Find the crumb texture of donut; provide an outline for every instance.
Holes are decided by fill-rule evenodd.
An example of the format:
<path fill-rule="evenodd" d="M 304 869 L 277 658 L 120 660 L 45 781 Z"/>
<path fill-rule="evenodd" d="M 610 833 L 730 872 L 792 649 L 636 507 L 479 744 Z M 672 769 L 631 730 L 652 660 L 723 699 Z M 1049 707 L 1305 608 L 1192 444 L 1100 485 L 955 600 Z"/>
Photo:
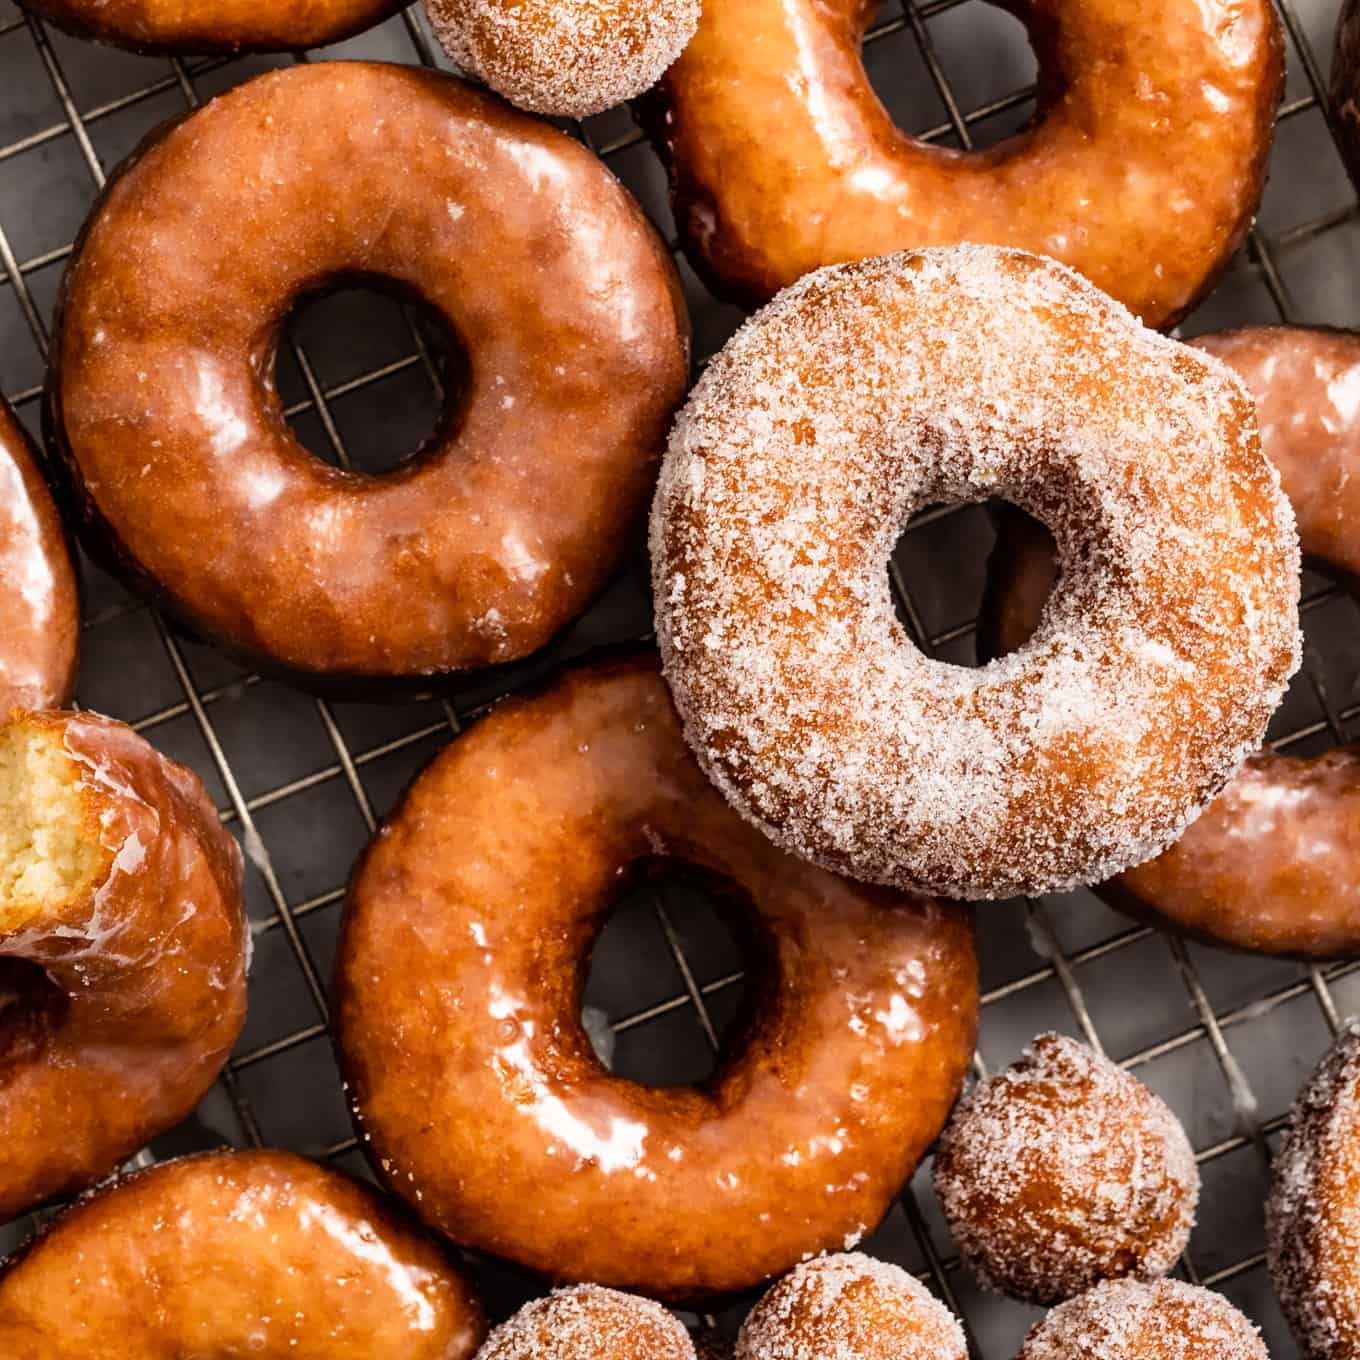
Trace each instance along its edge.
<path fill-rule="evenodd" d="M 765 1294 L 745 1320 L 738 1339 L 735 1360 L 897 1360 L 967 1360 L 967 1347 L 960 1324 L 920 1281 L 897 1266 L 856 1253 L 822 1257 L 800 1265 Z"/>
<path fill-rule="evenodd" d="M 669 4 L 647 0 L 425 0 L 432 27 L 449 56 L 466 72 L 477 76 L 515 105 L 536 113 L 581 118 L 604 111 L 651 88 L 678 57 L 698 26 L 701 0 L 674 0 Z"/>
<path fill-rule="evenodd" d="M 1271 1360 L 1257 1327 L 1222 1295 L 1174 1279 L 1154 1282 L 1111 1281 L 1059 1306 L 1029 1333 L 1017 1360 Z"/>
<path fill-rule="evenodd" d="M 1066 266 L 1017 251 L 971 246 L 905 253 L 812 273 L 745 325 L 706 370 L 675 426 L 653 506 L 651 540 L 658 634 L 667 676 L 698 760 L 735 807 L 786 849 L 854 878 L 942 895 L 981 899 L 1060 890 L 1105 879 L 1174 842 L 1257 746 L 1299 660 L 1299 548 L 1292 511 L 1260 446 L 1250 397 L 1220 362 L 1150 331 Z M 927 504 L 1009 500 L 1047 524 L 1058 540 L 1063 576 L 1029 645 L 975 670 L 931 660 L 906 637 L 890 596 L 888 560 L 909 517 Z"/>
<path fill-rule="evenodd" d="M 1168 1273 L 1184 1249 L 1193 1226 L 1200 1184 L 1192 1147 L 1173 1111 L 1141 1082 L 1084 1045 L 1055 1034 L 1040 1035 L 1018 1063 L 978 1084 L 959 1104 L 938 1144 L 933 1164 L 934 1182 L 944 1213 L 965 1260 L 984 1285 L 1032 1303 L 1050 1305 L 1079 1294 L 1108 1278 L 1156 1279 Z"/>
<path fill-rule="evenodd" d="M 593 1285 L 575 1285 L 528 1303 L 506 1322 L 495 1328 L 478 1354 L 477 1360 L 695 1360 L 695 1348 L 686 1330 L 674 1315 L 654 1301 Z"/>

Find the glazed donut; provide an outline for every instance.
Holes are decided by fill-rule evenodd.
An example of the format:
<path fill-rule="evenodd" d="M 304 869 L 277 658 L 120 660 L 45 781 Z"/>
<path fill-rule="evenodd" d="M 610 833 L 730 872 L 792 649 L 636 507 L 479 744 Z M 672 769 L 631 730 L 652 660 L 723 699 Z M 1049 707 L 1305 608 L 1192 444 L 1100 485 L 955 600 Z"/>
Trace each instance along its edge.
<path fill-rule="evenodd" d="M 556 1291 L 550 1297 L 531 1301 L 509 1320 L 495 1329 L 479 1353 L 476 1360 L 696 1360 L 695 1347 L 685 1329 L 671 1313 L 651 1300 L 587 1284 Z"/>
<path fill-rule="evenodd" d="M 241 895 L 241 856 L 195 774 L 163 757 L 125 725 L 90 714 L 18 712 L 0 731 L 0 1054 L 0 1223 L 45 1200 L 85 1188 L 188 1114 L 217 1077 L 244 1022 L 249 937 Z"/>
<path fill-rule="evenodd" d="M 986 246 L 916 252 L 818 271 L 753 319 L 709 366 L 675 427 L 652 513 L 652 554 L 658 633 L 670 685 L 700 763 L 737 809 L 784 848 L 859 879 L 967 898 L 1039 893 L 1093 881 L 1148 857 L 1177 837 L 1258 742 L 1298 660 L 1298 547 L 1289 506 L 1260 450 L 1249 398 L 1224 366 L 1144 328 L 1072 271 L 1052 261 Z M 1072 568 L 1028 647 L 978 671 L 928 660 L 909 643 L 894 613 L 886 565 L 903 526 L 917 507 L 996 496 L 1015 502 L 1051 525 Z"/>
<path fill-rule="evenodd" d="M 559 1280 L 589 1280 L 667 1298 L 692 1298 L 750 1288 L 817 1251 L 857 1240 L 877 1224 L 941 1127 L 968 1067 L 976 1025 L 977 983 L 971 920 L 965 909 L 849 884 L 783 854 L 731 813 L 691 759 L 654 659 L 636 658 L 577 668 L 537 697 L 507 701 L 432 763 L 373 841 L 352 882 L 337 960 L 336 1035 L 360 1133 L 379 1175 L 429 1223 L 463 1245 L 494 1253 Z M 747 1026 L 705 1086 L 653 1089 L 615 1077 L 597 1061 L 578 1019 L 590 949 L 614 902 L 637 876 L 667 865 L 689 866 L 712 886 L 746 936 L 756 982 Z"/>
<path fill-rule="evenodd" d="M 1267 1206 L 1268 1264 L 1279 1300 L 1305 1360 L 1351 1360 L 1360 1355 L 1360 1027 L 1353 1021 L 1339 1038 L 1297 1100 L 1283 1147 L 1272 1168 L 1272 1190 Z"/>
<path fill-rule="evenodd" d="M 1270 1360 L 1258 1328 L 1221 1295 L 1174 1279 L 1147 1283 L 1130 1280 L 1110 1281 L 1060 1306 L 1030 1332 L 1017 1360 Z"/>
<path fill-rule="evenodd" d="M 919 1281 L 898 1267 L 857 1253 L 818 1258 L 797 1267 L 766 1294 L 745 1320 L 737 1343 L 736 1360 L 811 1360 L 815 1356 L 833 1360 L 966 1360 L 968 1352 L 963 1333 L 956 1319 Z"/>
<path fill-rule="evenodd" d="M 31 443 L 9 407 L 0 398 L 0 580 L 5 586 L 0 592 L 0 723 L 14 707 L 57 708 L 70 699 L 77 672 L 80 624 L 76 576 L 57 511 L 38 466 Z"/>
<path fill-rule="evenodd" d="M 1088 1290 L 1103 1279 L 1130 1276 L 1146 1280 L 1166 1275 L 1186 1248 L 1201 1186 L 1193 1151 L 1182 1126 L 1164 1102 L 1130 1074 L 1078 1042 L 1052 1033 L 1039 1036 L 1018 1063 L 980 1083 L 959 1103 L 938 1144 L 932 1166 L 935 1190 L 961 1255 L 983 1285 L 1035 1304 L 1051 1305 Z"/>
<path fill-rule="evenodd" d="M 1114 907 L 1220 945 L 1264 953 L 1319 959 L 1355 954 L 1360 944 L 1360 748 L 1348 747 L 1306 760 L 1267 752 L 1255 754 L 1209 809 L 1171 849 L 1096 889 Z M 1202 337 L 1193 343 L 1231 365 L 1256 399 L 1263 449 L 1276 467 L 1296 513 L 1303 552 L 1315 564 L 1353 589 L 1360 580 L 1360 433 L 1360 337 L 1348 333 L 1268 326 Z M 1016 514 L 1000 516 L 980 631 L 982 655 L 996 655 L 1021 645 L 1035 627 L 1056 574 L 1051 537 L 1039 525 Z"/>
<path fill-rule="evenodd" d="M 71 1207 L 6 1266 L 0 1277 L 0 1352 L 9 1360 L 67 1360 L 76 1355 L 165 1360 L 192 1357 L 258 1356 L 265 1360 L 470 1360 L 486 1330 L 479 1303 L 467 1280 L 432 1242 L 370 1188 L 301 1158 L 280 1152 L 222 1152 L 169 1161 L 128 1177 Z"/>
<path fill-rule="evenodd" d="M 331 44 L 353 36 L 400 11 L 403 0 L 227 0 L 24 0 L 26 8 L 77 35 L 148 53 L 220 53 L 288 51 Z"/>
<path fill-rule="evenodd" d="M 654 138 L 671 171 L 675 215 L 687 252 L 720 292 L 746 302 L 763 302 L 813 268 L 916 247 L 975 242 L 1011 246 L 1059 258 L 1158 328 L 1171 325 L 1205 294 L 1245 236 L 1263 187 L 1274 117 L 1283 89 L 1283 42 L 1270 0 L 1017 0 L 1004 6 L 1026 22 L 1039 63 L 1038 113 L 1027 129 L 1000 145 L 971 155 L 919 142 L 899 132 L 872 89 L 860 57 L 861 38 L 878 7 L 874 0 L 706 0 L 697 34 L 664 81 L 650 121 Z"/>
<path fill-rule="evenodd" d="M 430 23 L 446 52 L 462 69 L 480 78 L 511 102 L 535 113 L 583 118 L 618 105 L 652 87 L 692 38 L 699 20 L 700 0 L 673 0 L 661 6 L 649 0 L 425 0 Z"/>
<path fill-rule="evenodd" d="M 423 677 L 517 659 L 544 644 L 584 608 L 614 569 L 649 493 L 666 428 L 687 381 L 688 326 L 673 264 L 633 199 L 580 144 L 459 81 L 433 72 L 377 64 L 328 63 L 277 70 L 223 95 L 155 139 L 117 175 L 83 234 L 65 276 L 47 411 L 51 443 L 64 458 L 90 548 L 199 630 L 261 665 L 331 688 Z M 333 468 L 312 457 L 286 429 L 272 380 L 272 354 L 283 322 L 299 298 L 355 272 L 420 295 L 446 318 L 471 355 L 465 399 L 428 450 L 395 472 L 375 478 Z"/>

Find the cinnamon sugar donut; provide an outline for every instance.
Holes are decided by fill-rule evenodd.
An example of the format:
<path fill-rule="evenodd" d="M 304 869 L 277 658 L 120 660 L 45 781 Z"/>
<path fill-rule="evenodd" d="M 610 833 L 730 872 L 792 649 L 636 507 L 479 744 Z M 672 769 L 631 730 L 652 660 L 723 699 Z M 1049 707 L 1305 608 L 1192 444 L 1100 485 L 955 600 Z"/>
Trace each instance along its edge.
<path fill-rule="evenodd" d="M 700 0 L 671 0 L 661 5 L 649 0 L 425 0 L 431 24 L 447 54 L 464 70 L 479 77 L 512 103 L 538 113 L 583 118 L 624 102 L 652 87 L 692 38 L 699 20 Z"/>
<path fill-rule="evenodd" d="M 672 1314 L 653 1301 L 588 1284 L 555 1291 L 550 1297 L 532 1301 L 506 1322 L 496 1328 L 478 1354 L 477 1360 L 695 1360 L 696 1350 L 686 1330 Z"/>
<path fill-rule="evenodd" d="M 370 63 L 320 63 L 271 72 L 221 96 L 148 144 L 114 179 L 82 236 L 65 276 L 48 402 L 49 436 L 67 465 L 88 545 L 141 589 L 252 662 L 329 689 L 387 685 L 517 659 L 543 645 L 584 609 L 611 574 L 645 505 L 670 417 L 687 384 L 688 325 L 673 263 L 636 203 L 590 152 L 552 128 L 447 75 Z M 272 355 L 285 319 L 299 299 L 356 273 L 423 297 L 461 337 L 471 365 L 463 399 L 423 454 L 380 478 L 334 468 L 311 456 L 286 428 L 273 380 Z"/>
<path fill-rule="evenodd" d="M 1065 266 L 1014 251 L 969 247 L 916 252 L 816 272 L 752 320 L 710 365 L 675 427 L 652 513 L 652 552 L 658 632 L 669 681 L 698 760 L 736 808 L 784 848 L 860 879 L 968 898 L 1043 892 L 1101 879 L 1164 848 L 1193 820 L 1260 739 L 1298 659 L 1298 539 L 1274 470 L 1261 455 L 1250 399 L 1226 367 L 1148 330 Z M 927 659 L 909 643 L 894 613 L 886 567 L 903 525 L 919 506 L 998 497 L 1018 503 L 1054 528 L 1070 571 L 1025 649 L 973 671 Z"/>
<path fill-rule="evenodd" d="M 250 1356 L 279 1360 L 470 1360 L 486 1330 L 479 1303 L 466 1279 L 435 1245 L 368 1187 L 301 1158 L 279 1152 L 222 1152 L 167 1162 L 128 1177 L 68 1209 L 0 1272 L 0 1352 L 9 1360 L 70 1360 L 73 1356 L 134 1357 L 138 1360 Z"/>
<path fill-rule="evenodd" d="M 1307 760 L 1264 751 L 1253 756 L 1207 811 L 1169 850 L 1096 889 L 1114 907 L 1221 945 L 1264 953 L 1320 959 L 1356 954 L 1360 947 L 1360 750 L 1352 745 Z M 1277 468 L 1296 514 L 1303 553 L 1315 565 L 1354 591 L 1360 576 L 1360 388 L 1360 335 L 1295 327 L 1261 327 L 1204 336 L 1192 343 L 1232 366 L 1255 397 L 1264 451 Z M 1034 630 L 1057 572 L 1051 536 L 1035 523 L 1013 514 L 1000 517 L 980 632 L 982 654 L 995 655 L 1020 645 Z"/>
<path fill-rule="evenodd" d="M 879 5 L 873 0 L 706 0 L 697 34 L 664 81 L 652 120 L 653 137 L 671 169 L 675 215 L 688 254 L 718 290 L 745 302 L 762 302 L 819 266 L 918 247 L 976 242 L 1017 247 L 1069 263 L 1155 328 L 1170 326 L 1204 295 L 1244 238 L 1263 186 L 1275 112 L 1283 90 L 1284 42 L 1270 0 L 1028 0 L 1005 6 L 1025 23 L 1038 61 L 1037 113 L 1027 128 L 998 145 L 972 154 L 920 142 L 898 131 L 871 86 L 860 55 L 862 38 Z"/>
<path fill-rule="evenodd" d="M 0 397 L 0 583 L 0 722 L 13 707 L 58 708 L 70 699 L 77 671 L 80 627 L 77 581 L 61 523 L 25 432 L 6 403 Z"/>
<path fill-rule="evenodd" d="M 976 1022 L 976 964 L 969 913 L 961 908 L 851 884 L 785 855 L 732 813 L 692 760 L 653 658 L 578 667 L 538 696 L 507 701 L 434 760 L 372 842 L 352 882 L 338 953 L 336 1035 L 360 1133 L 376 1170 L 428 1223 L 458 1241 L 562 1280 L 589 1280 L 673 1299 L 719 1294 L 755 1286 L 816 1251 L 858 1240 L 877 1224 L 941 1127 L 969 1065 Z M 618 898 L 642 874 L 687 866 L 709 885 L 748 943 L 750 1014 L 715 1075 L 699 1088 L 646 1088 L 611 1074 L 596 1058 L 581 1024 L 581 994 L 592 944 Z"/>
<path fill-rule="evenodd" d="M 967 1348 L 961 1328 L 950 1312 L 916 1279 L 898 1267 L 857 1253 L 822 1257 L 798 1266 L 763 1297 L 746 1319 L 739 1337 L 735 1360 L 811 1360 L 812 1356 L 840 1360 L 966 1360 Z"/>
<path fill-rule="evenodd" d="M 938 1144 L 933 1163 L 934 1187 L 963 1258 L 984 1285 L 1035 1304 L 1052 1305 L 1113 1277 L 1159 1278 L 1170 1271 L 1185 1248 L 1193 1225 L 1200 1184 L 1194 1153 L 1181 1125 L 1165 1103 L 1127 1072 L 1076 1041 L 1051 1033 L 1037 1038 L 1018 1063 L 980 1083 L 959 1103 Z"/>
<path fill-rule="evenodd" d="M 17 714 L 0 731 L 0 1055 L 0 1223 L 46 1199 L 82 1189 L 188 1115 L 222 1069 L 244 1020 L 249 935 L 241 896 L 241 856 L 196 775 L 164 757 L 123 724 L 93 714 Z"/>

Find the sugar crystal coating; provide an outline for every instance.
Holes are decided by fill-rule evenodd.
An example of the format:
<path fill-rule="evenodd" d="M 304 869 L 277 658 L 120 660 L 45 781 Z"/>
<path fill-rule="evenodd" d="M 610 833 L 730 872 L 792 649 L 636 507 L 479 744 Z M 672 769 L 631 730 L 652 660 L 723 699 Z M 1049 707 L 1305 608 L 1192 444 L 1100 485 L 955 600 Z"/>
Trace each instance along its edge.
<path fill-rule="evenodd" d="M 687 1332 L 677 1318 L 655 1301 L 592 1285 L 576 1285 L 528 1303 L 511 1318 L 494 1330 L 478 1354 L 477 1360 L 694 1360 L 695 1350 Z"/>

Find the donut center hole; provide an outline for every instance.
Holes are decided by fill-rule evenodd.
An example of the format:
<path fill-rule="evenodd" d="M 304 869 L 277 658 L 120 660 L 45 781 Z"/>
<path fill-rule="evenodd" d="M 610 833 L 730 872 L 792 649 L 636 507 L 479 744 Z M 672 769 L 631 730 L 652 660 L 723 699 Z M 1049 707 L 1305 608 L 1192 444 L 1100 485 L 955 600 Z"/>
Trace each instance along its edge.
<path fill-rule="evenodd" d="M 343 279 L 296 302 L 284 324 L 275 367 L 279 394 L 291 432 L 310 453 L 330 465 L 374 477 L 394 472 L 422 456 L 450 432 L 458 417 L 470 367 L 466 349 L 445 318 L 416 295 L 388 281 L 361 276 Z"/>
<path fill-rule="evenodd" d="M 749 948 L 740 928 L 747 911 L 741 891 L 728 880 L 671 858 L 648 858 L 631 865 L 595 943 L 583 995 L 583 1021 L 598 1058 L 617 1075 L 642 1085 L 661 1088 L 701 1085 L 715 1074 L 727 1043 L 741 1026 Z"/>

